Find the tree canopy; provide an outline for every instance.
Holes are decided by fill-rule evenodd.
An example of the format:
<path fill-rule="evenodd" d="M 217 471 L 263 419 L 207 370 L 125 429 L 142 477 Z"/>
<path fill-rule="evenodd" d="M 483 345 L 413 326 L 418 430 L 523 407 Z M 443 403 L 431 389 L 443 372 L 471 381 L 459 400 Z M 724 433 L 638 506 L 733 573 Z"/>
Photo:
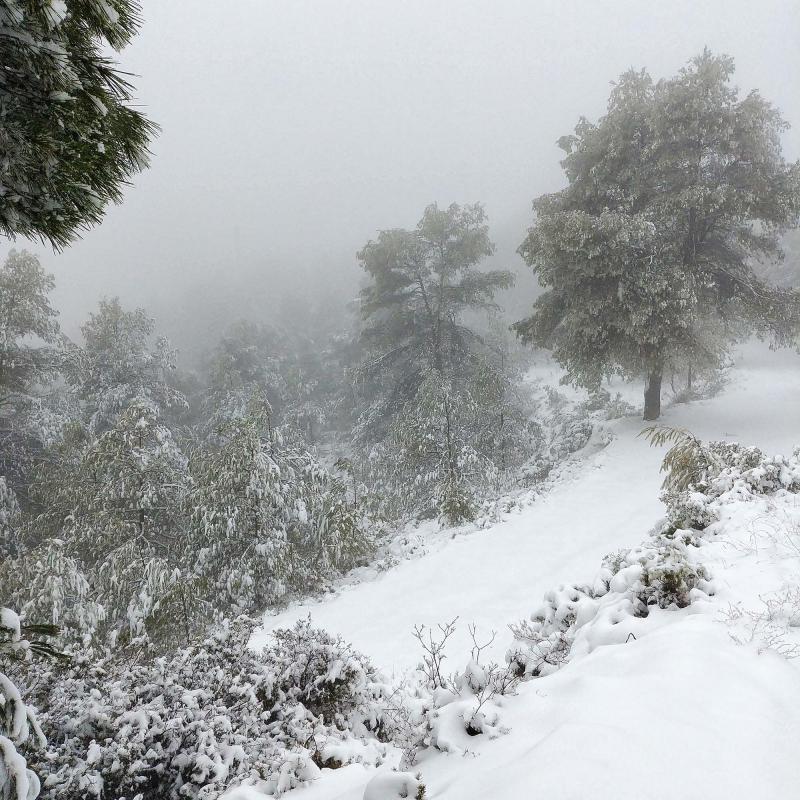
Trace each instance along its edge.
<path fill-rule="evenodd" d="M 59 248 L 71 242 L 79 231 L 98 223 L 108 202 L 119 202 L 124 184 L 149 163 L 148 143 L 158 128 L 133 106 L 132 86 L 107 53 L 109 49 L 118 51 L 129 42 L 139 27 L 139 4 L 134 0 L 68 0 L 42 3 L 35 0 L 1 0 L 0 5 L 0 46 L 4 60 L 0 85 L 0 233 L 13 238 L 19 235 L 44 240 Z"/>
<path fill-rule="evenodd" d="M 425 371 L 432 369 L 452 380 L 467 374 L 466 364 L 477 351 L 484 350 L 480 338 L 463 320 L 467 311 L 495 309 L 494 293 L 513 284 L 513 275 L 506 270 L 478 270 L 479 263 L 495 251 L 489 238 L 485 212 L 479 204 L 460 206 L 453 203 L 446 211 L 434 204 L 427 207 L 415 230 L 395 229 L 382 231 L 359 252 L 358 257 L 370 280 L 361 297 L 361 309 L 364 322 L 361 340 L 367 356 L 360 370 L 360 378 L 371 391 L 373 399 L 364 421 L 368 428 L 384 429 L 393 416 L 421 385 Z"/>
<path fill-rule="evenodd" d="M 573 134 L 558 141 L 567 154 L 562 163 L 569 185 L 562 191 L 540 197 L 534 203 L 536 218 L 519 250 L 547 291 L 537 299 L 532 315 L 514 326 L 522 339 L 551 348 L 572 382 L 593 386 L 608 372 L 649 376 L 644 406 L 646 419 L 659 416 L 661 375 L 667 366 L 718 360 L 728 343 L 742 330 L 771 336 L 778 342 L 788 342 L 798 312 L 795 294 L 770 287 L 753 272 L 754 261 L 780 258 L 780 236 L 797 223 L 800 210 L 800 164 L 787 164 L 781 153 L 781 134 L 786 125 L 777 110 L 754 90 L 742 98 L 731 84 L 734 60 L 705 51 L 674 77 L 654 82 L 645 70 L 625 72 L 612 90 L 606 115 L 595 125 L 581 118 Z"/>

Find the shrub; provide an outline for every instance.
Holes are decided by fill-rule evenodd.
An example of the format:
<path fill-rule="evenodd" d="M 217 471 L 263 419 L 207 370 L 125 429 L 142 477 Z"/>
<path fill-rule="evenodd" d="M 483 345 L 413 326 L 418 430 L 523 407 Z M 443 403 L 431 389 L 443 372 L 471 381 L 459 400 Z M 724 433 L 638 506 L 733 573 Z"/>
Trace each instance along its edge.
<path fill-rule="evenodd" d="M 269 794 L 279 794 L 316 777 L 322 763 L 349 759 L 381 760 L 381 746 L 366 741 L 379 723 L 382 688 L 367 661 L 343 643 L 303 622 L 291 630 L 276 632 L 275 645 L 258 655 L 246 648 L 253 622 L 243 618 L 224 626 L 201 645 L 179 649 L 173 655 L 137 665 L 78 658 L 64 675 L 54 676 L 47 691 L 47 712 L 42 718 L 50 749 L 33 762 L 42 779 L 42 797 L 54 800 L 81 800 L 136 797 L 140 800 L 210 800 L 230 786 L 243 783 L 256 784 Z"/>
<path fill-rule="evenodd" d="M 548 675 L 559 668 L 574 655 L 579 644 L 581 651 L 588 651 L 599 645 L 620 641 L 614 627 L 627 618 L 648 616 L 652 607 L 666 608 L 673 604 L 680 608 L 688 606 L 699 593 L 712 594 L 713 590 L 707 570 L 694 559 L 691 549 L 700 543 L 690 532 L 667 527 L 654 534 L 650 541 L 639 547 L 609 555 L 604 559 L 600 573 L 593 585 L 567 585 L 546 593 L 543 605 L 528 619 L 510 627 L 517 641 L 505 657 L 514 673 L 523 679 Z"/>
<path fill-rule="evenodd" d="M 667 507 L 668 519 L 673 526 L 703 529 L 718 519 L 718 508 L 721 503 L 755 494 L 768 494 L 783 490 L 795 493 L 800 491 L 800 455 L 797 450 L 790 458 L 779 455 L 767 458 L 759 448 L 721 441 L 702 442 L 688 431 L 665 427 L 649 427 L 642 432 L 654 447 L 672 443 L 662 463 L 662 472 L 666 473 L 663 484 L 662 499 Z"/>

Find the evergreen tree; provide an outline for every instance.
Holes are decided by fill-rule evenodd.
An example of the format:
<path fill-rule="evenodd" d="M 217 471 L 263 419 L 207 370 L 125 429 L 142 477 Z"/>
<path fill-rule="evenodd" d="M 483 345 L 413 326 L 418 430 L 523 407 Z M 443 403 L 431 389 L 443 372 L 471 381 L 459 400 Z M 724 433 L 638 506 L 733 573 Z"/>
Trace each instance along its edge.
<path fill-rule="evenodd" d="M 224 334 L 211 354 L 207 366 L 208 389 L 206 399 L 206 406 L 211 426 L 217 427 L 229 419 L 247 414 L 252 397 L 256 394 L 269 404 L 272 419 L 279 418 L 285 402 L 287 391 L 281 368 L 281 360 L 286 348 L 283 337 L 269 327 L 242 320 L 233 324 Z"/>
<path fill-rule="evenodd" d="M 59 452 L 43 464 L 34 489 L 45 509 L 31 525 L 36 539 L 4 574 L 14 589 L 14 602 L 30 616 L 48 614 L 52 620 L 84 636 L 107 630 L 125 633 L 126 637 L 147 636 L 153 640 L 172 630 L 190 636 L 190 611 L 197 602 L 195 588 L 180 569 L 186 540 L 182 509 L 189 483 L 187 461 L 175 443 L 170 430 L 161 422 L 157 408 L 143 401 L 134 401 L 117 419 L 114 425 L 93 440 L 80 425 L 73 425 L 59 446 Z M 35 575 L 46 564 L 49 582 L 43 585 Z"/>
<path fill-rule="evenodd" d="M 7 558 L 16 552 L 18 545 L 16 532 L 19 524 L 20 510 L 16 495 L 3 476 L 0 476 L 0 561 Z"/>
<path fill-rule="evenodd" d="M 148 164 L 148 142 L 157 128 L 132 106 L 132 87 L 107 54 L 109 48 L 118 51 L 129 42 L 139 26 L 139 4 L 133 0 L 66 0 L 62 2 L 34 2 L 30 0 L 4 0 L 0 4 L 0 40 L 3 56 L 3 79 L 0 83 L 0 183 L 0 233 L 10 236 L 38 237 L 60 247 L 70 242 L 79 230 L 98 223 L 108 202 L 119 202 L 126 181 Z"/>
<path fill-rule="evenodd" d="M 212 428 L 223 421 L 246 413 L 251 399 L 255 393 L 270 405 L 272 419 L 276 425 L 293 425 L 309 444 L 317 441 L 335 410 L 337 395 L 343 388 L 343 366 L 339 365 L 331 347 L 330 337 L 307 327 L 287 333 L 271 327 L 240 320 L 225 333 L 211 355 L 208 364 L 208 390 L 205 404 Z"/>
<path fill-rule="evenodd" d="M 393 493 L 404 497 L 405 502 L 411 501 L 410 508 L 422 509 L 424 515 L 437 514 L 449 524 L 455 525 L 473 518 L 475 506 L 472 478 L 489 479 L 494 468 L 490 461 L 482 459 L 473 442 L 481 407 L 470 392 L 456 392 L 450 382 L 444 381 L 438 371 L 430 370 L 426 375 L 414 399 L 408 402 L 391 426 L 387 454 L 394 465 L 396 485 Z"/>
<path fill-rule="evenodd" d="M 595 125 L 582 118 L 572 135 L 558 141 L 568 154 L 562 163 L 569 183 L 565 190 L 535 200 L 536 219 L 519 251 L 548 290 L 536 300 L 533 315 L 515 325 L 524 340 L 552 348 L 569 381 L 593 387 L 608 373 L 647 377 L 644 418 L 653 420 L 660 415 L 661 379 L 666 368 L 695 363 L 718 363 L 730 341 L 744 328 L 786 343 L 797 315 L 795 295 L 770 288 L 753 273 L 753 261 L 780 256 L 779 238 L 786 228 L 797 224 L 800 207 L 800 164 L 787 164 L 781 154 L 780 135 L 785 126 L 778 112 L 755 91 L 742 98 L 730 84 L 734 61 L 705 51 L 673 78 L 654 83 L 645 71 L 624 73 L 612 91 L 606 115 Z"/>
<path fill-rule="evenodd" d="M 48 295 L 54 287 L 53 277 L 44 271 L 38 259 L 29 253 L 11 250 L 0 271 L 0 408 L 12 402 L 15 395 L 25 393 L 35 381 L 40 380 L 52 363 L 52 356 L 40 345 L 55 343 L 59 330 L 56 320 L 57 313 L 50 304 Z"/>
<path fill-rule="evenodd" d="M 498 480 L 513 467 L 518 467 L 531 452 L 532 431 L 523 411 L 523 405 L 511 380 L 486 361 L 475 369 L 468 381 L 462 378 L 458 389 L 433 368 L 427 372 L 415 396 L 408 401 L 392 422 L 386 440 L 371 449 L 366 465 L 373 496 L 380 497 L 379 509 L 392 517 L 412 516 L 440 518 L 447 525 L 456 525 L 472 519 L 478 507 L 478 497 L 487 495 L 498 486 Z"/>
<path fill-rule="evenodd" d="M 50 304 L 48 296 L 54 285 L 53 277 L 43 270 L 37 258 L 29 253 L 12 250 L 0 270 L 0 473 L 20 492 L 24 492 L 33 453 L 40 445 L 31 416 L 37 405 L 36 391 L 54 375 L 57 360 L 52 346 L 58 341 L 59 328 L 56 319 L 57 313 Z"/>
<path fill-rule="evenodd" d="M 343 484 L 333 478 L 300 443 L 284 438 L 284 431 L 273 426 L 268 405 L 255 395 L 244 414 L 233 418 L 220 430 L 217 441 L 200 450 L 191 461 L 195 488 L 189 501 L 193 516 L 190 557 L 207 593 L 214 596 L 217 609 L 233 608 L 239 611 L 260 610 L 292 590 L 307 589 L 318 584 L 325 575 L 351 567 L 366 554 L 370 542 L 359 526 L 355 509 L 348 504 Z"/>
<path fill-rule="evenodd" d="M 89 319 L 82 327 L 84 346 L 69 348 L 64 361 L 64 371 L 68 383 L 83 408 L 89 429 L 95 435 L 114 425 L 117 418 L 134 400 L 152 405 L 162 411 L 174 406 L 185 406 L 186 401 L 182 394 L 173 387 L 169 379 L 174 367 L 175 353 L 166 338 L 158 337 L 152 344 L 155 322 L 140 308 L 129 312 L 123 309 L 118 299 L 101 300 L 98 312 L 90 315 Z"/>
<path fill-rule="evenodd" d="M 484 211 L 480 205 L 460 206 L 453 204 L 446 211 L 430 205 L 414 231 L 398 229 L 383 231 L 363 248 L 358 257 L 370 280 L 361 297 L 361 310 L 364 322 L 360 341 L 367 357 L 358 372 L 361 391 L 366 395 L 367 407 L 360 420 L 361 436 L 376 442 L 383 438 L 394 417 L 416 393 L 428 371 L 435 370 L 446 380 L 456 383 L 469 372 L 470 362 L 486 348 L 480 337 L 463 321 L 466 312 L 495 309 L 494 294 L 512 284 L 512 277 L 509 271 L 477 269 L 481 261 L 493 253 Z"/>

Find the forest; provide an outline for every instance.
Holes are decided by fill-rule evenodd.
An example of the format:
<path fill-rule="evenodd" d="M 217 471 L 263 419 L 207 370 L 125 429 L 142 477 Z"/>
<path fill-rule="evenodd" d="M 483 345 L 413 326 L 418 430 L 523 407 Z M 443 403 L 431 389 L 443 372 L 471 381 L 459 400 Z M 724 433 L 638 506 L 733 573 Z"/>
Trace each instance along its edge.
<path fill-rule="evenodd" d="M 788 359 L 800 343 L 800 163 L 785 155 L 783 113 L 759 92 L 737 89 L 733 57 L 705 48 L 666 78 L 637 67 L 614 77 L 600 116 L 560 120 L 562 189 L 536 195 L 528 225 L 517 232 L 518 256 L 539 287 L 498 263 L 488 210 L 481 202 L 430 202 L 412 227 L 385 227 L 353 247 L 359 274 L 349 302 L 321 305 L 300 321 L 231 313 L 221 334 L 188 358 L 172 344 L 151 312 L 122 295 L 104 297 L 73 334 L 61 325 L 54 278 L 30 242 L 66 250 L 101 224 L 108 204 L 121 203 L 128 183 L 145 171 L 160 128 L 135 104 L 133 79 L 116 63 L 117 54 L 148 21 L 134 0 L 1 1 L 0 6 L 0 233 L 9 245 L 0 276 L 0 797 L 18 800 L 244 800 L 293 792 L 312 798 L 517 797 L 522 785 L 496 778 L 494 793 L 449 795 L 432 752 L 469 754 L 474 742 L 508 736 L 502 717 L 529 683 L 544 686 L 595 647 L 618 639 L 590 626 L 632 620 L 623 643 L 643 637 L 645 622 L 715 602 L 714 569 L 697 560 L 708 531 L 728 524 L 743 495 L 779 505 L 800 491 L 799 456 L 769 456 L 748 442 L 748 417 L 739 416 L 741 444 L 704 438 L 718 404 L 735 395 L 741 351 Z M 510 624 L 511 644 L 498 655 L 495 632 L 470 623 L 468 601 L 457 621 L 436 608 L 436 586 L 408 582 L 386 601 L 386 610 L 426 597 L 435 619 L 386 634 L 411 638 L 414 670 L 391 675 L 332 627 L 319 626 L 316 607 L 473 538 L 491 537 L 496 526 L 582 479 L 622 441 L 629 469 L 641 460 L 667 511 L 644 544 L 609 542 L 595 583 L 558 584 L 535 615 Z M 783 605 L 752 625 L 773 653 L 795 656 L 796 622 L 772 629 L 800 600 L 795 583 L 783 587 Z M 373 770 L 339 792 L 329 776 L 357 769 Z M 467 668 L 453 673 L 445 651 L 457 641 Z M 481 565 L 473 558 L 475 594 L 482 598 Z M 752 618 L 729 604 L 730 626 Z"/>

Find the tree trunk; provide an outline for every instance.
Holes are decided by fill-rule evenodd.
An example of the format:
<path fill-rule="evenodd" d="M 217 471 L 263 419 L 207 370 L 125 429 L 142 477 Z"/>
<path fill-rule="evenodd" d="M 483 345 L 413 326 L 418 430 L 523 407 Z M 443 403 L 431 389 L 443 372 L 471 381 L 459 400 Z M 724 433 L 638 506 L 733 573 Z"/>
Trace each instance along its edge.
<path fill-rule="evenodd" d="M 663 366 L 659 364 L 652 368 L 647 380 L 644 395 L 644 412 L 643 419 L 647 421 L 657 420 L 660 416 L 661 410 L 661 389 Z"/>

